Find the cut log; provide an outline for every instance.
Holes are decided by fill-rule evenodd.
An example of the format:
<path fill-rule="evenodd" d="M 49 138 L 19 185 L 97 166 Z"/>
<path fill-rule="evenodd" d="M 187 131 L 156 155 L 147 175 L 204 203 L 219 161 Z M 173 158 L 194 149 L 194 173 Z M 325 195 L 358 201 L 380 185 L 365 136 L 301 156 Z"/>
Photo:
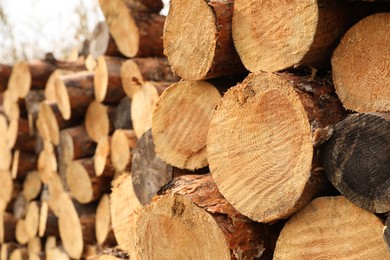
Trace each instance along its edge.
<path fill-rule="evenodd" d="M 135 92 L 132 98 L 131 109 L 131 118 L 133 127 L 136 134 L 138 138 L 142 136 L 142 134 L 152 127 L 152 116 L 159 98 L 159 94 L 156 87 L 150 82 L 146 82 L 139 91 Z"/>
<path fill-rule="evenodd" d="M 143 209 L 138 215 L 136 224 L 135 247 L 135 253 L 139 259 L 161 259 L 165 258 L 180 259 L 186 258 L 195 259 L 271 259 L 277 235 L 274 234 L 269 226 L 251 221 L 236 211 L 223 197 L 218 191 L 217 187 L 213 181 L 211 175 L 187 175 L 175 179 L 167 185 L 168 190 L 164 190 L 164 194 Z"/>
<path fill-rule="evenodd" d="M 39 174 L 37 171 L 32 171 L 27 174 L 25 179 L 23 183 L 23 192 L 22 190 L 23 195 L 27 201 L 30 201 L 36 198 L 40 193 L 42 189 L 42 183 L 40 179 Z"/>
<path fill-rule="evenodd" d="M 1 189 L 0 190 L 0 212 L 4 212 L 7 206 L 8 202 L 10 202 L 11 198 L 12 198 L 13 184 L 11 173 L 11 172 L 7 170 L 8 171 L 1 170 L 0 173 L 0 182 L 2 185 Z"/>
<path fill-rule="evenodd" d="M 52 73 L 52 74 L 48 80 L 48 81 L 45 88 L 45 94 L 46 100 L 47 100 L 56 104 L 62 116 L 65 120 L 69 120 L 71 116 L 71 107 L 69 95 L 65 84 L 63 80 L 61 80 L 60 75 L 61 77 L 61 73 L 58 69 Z"/>
<path fill-rule="evenodd" d="M 109 133 L 110 127 L 109 119 L 107 113 L 107 107 L 103 105 L 96 101 L 95 101 L 89 104 L 85 117 L 85 127 L 89 137 L 96 142 L 97 142 L 103 137 L 107 137 Z"/>
<path fill-rule="evenodd" d="M 114 132 L 114 133 L 111 140 L 111 160 L 112 164 L 116 170 L 120 172 L 125 170 L 126 168 L 130 166 L 129 164 L 131 161 L 131 152 L 127 137 L 124 130 L 118 129 Z"/>
<path fill-rule="evenodd" d="M 37 169 L 38 165 L 38 158 L 36 154 L 25 152 L 20 152 L 19 157 L 17 168 L 17 173 L 16 178 L 19 180 L 24 180 L 28 174 L 28 173 Z"/>
<path fill-rule="evenodd" d="M 108 25 L 110 29 L 110 32 L 120 52 L 127 57 L 142 57 L 163 56 L 163 52 L 162 37 L 165 18 L 166 17 L 155 14 L 147 14 L 138 10 L 131 10 L 132 6 L 127 7 L 126 3 L 129 1 L 119 0 L 115 0 L 109 1 L 99 0 L 99 3 Z"/>
<path fill-rule="evenodd" d="M 390 43 L 390 13 L 378 13 L 363 19 L 351 28 L 343 37 L 332 58 L 332 65 L 333 79 L 336 91 L 345 108 L 360 112 L 390 112 L 390 91 L 388 87 L 390 83 L 389 64 L 390 54 L 387 50 Z M 357 62 L 362 60 L 366 62 Z"/>
<path fill-rule="evenodd" d="M 37 167 L 38 171 L 41 179 L 44 184 L 48 184 L 56 173 L 57 169 L 57 161 L 53 146 L 52 147 L 51 143 L 46 142 L 45 146 L 44 144 L 44 148 L 40 153 L 38 158 Z"/>
<path fill-rule="evenodd" d="M 24 98 L 28 93 L 30 89 L 31 85 L 31 76 L 28 63 L 26 62 L 21 61 L 14 64 L 12 71 L 12 73 L 10 76 L 8 84 L 8 90 L 14 93 L 14 95 L 18 97 L 19 98 Z"/>
<path fill-rule="evenodd" d="M 51 107 L 51 106 L 44 102 L 41 102 L 39 106 L 39 111 L 38 118 L 36 124 L 39 134 L 42 138 L 45 141 L 49 141 L 56 145 L 60 144 L 59 143 L 59 128 L 57 120 L 55 115 Z"/>
<path fill-rule="evenodd" d="M 107 165 L 108 165 L 107 160 L 108 156 L 110 152 L 110 145 L 109 138 L 107 137 L 102 137 L 98 142 L 95 153 L 93 159 L 94 169 L 96 177 L 97 176 L 99 176 L 103 174 Z"/>
<path fill-rule="evenodd" d="M 93 156 L 96 148 L 96 144 L 93 140 L 89 138 L 85 128 L 82 124 L 81 126 L 78 126 L 66 129 L 61 130 L 60 134 L 59 153 L 63 158 L 67 158 L 64 160 L 68 162 L 71 160 L 74 160 L 83 158 L 87 158 Z"/>
<path fill-rule="evenodd" d="M 27 227 L 24 219 L 18 219 L 16 224 L 15 235 L 16 240 L 19 244 L 23 245 L 27 244 L 28 240 L 30 239 L 28 234 L 27 231 Z"/>
<path fill-rule="evenodd" d="M 133 187 L 135 193 L 139 201 L 143 205 L 145 205 L 152 201 L 153 196 L 155 196 L 160 188 L 170 181 L 174 176 L 179 175 L 184 171 L 171 166 L 162 161 L 156 154 L 151 129 L 149 129 L 139 139 L 136 147 L 132 153 L 132 161 L 131 168 Z M 187 174 L 189 174 L 188 170 Z"/>
<path fill-rule="evenodd" d="M 113 182 L 112 187 L 112 192 L 110 196 L 110 207 L 112 226 L 115 237 L 119 247 L 124 250 L 128 249 L 131 242 L 131 236 L 133 229 L 132 223 L 134 222 L 133 213 L 137 208 L 142 207 L 136 196 L 133 189 L 132 179 L 131 175 L 127 174 L 122 174 Z"/>
<path fill-rule="evenodd" d="M 171 67 L 166 58 L 134 58 L 124 62 L 121 68 L 121 72 L 122 84 L 125 92 L 131 99 L 135 92 L 139 90 L 146 81 L 167 82 L 175 82 L 180 79 L 172 73 Z"/>
<path fill-rule="evenodd" d="M 320 192 L 326 180 L 323 170 L 320 166 L 317 147 L 330 136 L 331 132 L 328 125 L 333 125 L 343 119 L 344 112 L 340 103 L 334 94 L 328 78 L 309 81 L 304 78 L 285 73 L 277 74 L 263 73 L 249 75 L 242 83 L 232 88 L 225 94 L 216 111 L 212 120 L 207 140 L 207 156 L 211 173 L 221 193 L 239 212 L 256 221 L 263 222 L 271 222 L 288 217 L 308 203 L 316 193 Z"/>
<path fill-rule="evenodd" d="M 25 219 L 24 219 L 26 234 L 29 242 L 32 239 L 37 236 L 38 232 L 39 222 L 39 206 L 37 202 L 36 201 L 32 201 L 28 203 L 26 210 Z"/>
<path fill-rule="evenodd" d="M 129 97 L 126 97 L 122 98 L 118 105 L 117 105 L 115 118 L 114 123 L 114 129 L 133 129 L 130 110 L 131 108 L 131 101 Z"/>
<path fill-rule="evenodd" d="M 221 98 L 220 94 L 216 88 L 208 82 L 200 81 L 182 81 L 171 85 L 161 96 L 153 115 L 152 127 L 153 137 L 156 148 L 156 154 L 164 161 L 176 167 L 192 170 L 202 168 L 208 165 L 206 154 L 206 140 L 211 120 L 214 110 Z"/>
<path fill-rule="evenodd" d="M 11 120 L 15 120 L 19 119 L 20 115 L 20 110 L 18 102 L 18 97 L 16 93 L 12 93 L 8 88 L 3 94 L 3 107 L 4 113 L 10 121 Z"/>
<path fill-rule="evenodd" d="M 387 172 L 390 168 L 389 158 L 390 150 L 387 145 L 390 144 L 390 115 L 386 114 L 352 114 L 335 126 L 333 134 L 329 141 L 324 144 L 322 160 L 328 178 L 337 189 L 348 199 L 360 207 L 373 212 L 380 213 L 390 212 L 390 179 Z"/>
<path fill-rule="evenodd" d="M 216 78 L 221 76 L 236 75 L 246 72 L 235 49 L 231 34 L 231 24 L 233 12 L 233 0 L 229 0 L 219 1 L 215 0 L 207 1 L 187 1 L 171 1 L 169 10 L 164 29 L 164 53 L 168 58 L 174 72 L 185 80 L 200 80 L 210 78 Z"/>
<path fill-rule="evenodd" d="M 14 148 L 19 150 L 23 152 L 35 152 L 35 143 L 36 137 L 32 134 L 30 133 L 30 129 L 28 120 L 20 118 L 17 122 L 18 122 L 17 129 L 17 134 L 16 141 L 14 147 Z M 13 131 L 15 130 L 10 130 L 12 122 L 11 122 L 9 126 L 8 131 Z"/>
<path fill-rule="evenodd" d="M 0 171 L 6 171 L 10 169 L 12 161 L 12 153 L 10 149 L 8 147 L 6 140 L 0 139 Z"/>
<path fill-rule="evenodd" d="M 93 31 L 92 35 L 89 42 L 89 54 L 93 57 L 91 58 L 96 59 L 103 55 L 112 56 L 122 56 L 117 47 L 113 38 L 111 37 L 107 23 L 104 21 L 98 23 Z"/>
<path fill-rule="evenodd" d="M 79 202 L 83 204 L 98 200 L 106 193 L 110 192 L 110 183 L 115 173 L 115 171 L 109 163 L 107 163 L 104 175 L 97 177 L 95 173 L 94 166 L 94 161 L 90 158 L 88 159 L 82 159 L 71 162 L 68 166 L 66 172 L 66 179 L 71 195 Z"/>
<path fill-rule="evenodd" d="M 110 208 L 109 195 L 108 196 L 107 194 L 102 196 L 97 207 L 96 214 L 95 230 L 96 234 L 97 243 L 100 245 L 115 245 L 116 243 L 111 224 Z"/>
<path fill-rule="evenodd" d="M 383 226 L 380 220 L 375 215 L 360 208 L 354 205 L 340 195 L 336 197 L 322 197 L 314 200 L 302 210 L 295 215 L 287 222 L 280 235 L 277 242 L 274 255 L 274 259 L 331 259 L 388 259 L 390 255 L 385 243 L 382 238 Z"/>
<path fill-rule="evenodd" d="M 2 212 L 1 215 L 2 220 L 0 224 L 2 226 L 4 233 L 2 234 L 4 234 L 2 243 L 7 242 L 11 242 L 16 241 L 15 238 L 16 225 L 17 221 L 13 215 L 6 212 Z"/>
<path fill-rule="evenodd" d="M 35 237 L 29 241 L 27 247 L 29 254 L 33 254 L 38 255 L 40 254 L 42 250 L 41 241 L 39 237 Z M 38 259 L 40 259 L 39 257 Z"/>
<path fill-rule="evenodd" d="M 242 61 L 247 69 L 252 72 L 266 71 L 271 72 L 278 71 L 298 65 L 311 65 L 317 67 L 328 67 L 331 55 L 339 40 L 348 28 L 370 12 L 370 5 L 353 3 L 346 1 L 324 1 L 320 0 L 292 1 L 288 0 L 276 1 L 235 0 L 232 27 L 233 41 Z"/>
<path fill-rule="evenodd" d="M 24 247 L 21 247 L 14 249 L 10 255 L 9 260 L 25 260 L 30 259 L 27 249 Z"/>
<path fill-rule="evenodd" d="M 114 102 L 114 103 L 118 103 L 120 99 L 126 96 L 122 87 L 121 72 L 121 67 L 124 60 L 123 59 L 105 56 L 102 56 L 97 59 L 97 63 L 94 72 L 95 72 L 94 79 L 94 88 L 95 98 L 98 102 L 102 102 L 105 100 L 110 100 Z"/>

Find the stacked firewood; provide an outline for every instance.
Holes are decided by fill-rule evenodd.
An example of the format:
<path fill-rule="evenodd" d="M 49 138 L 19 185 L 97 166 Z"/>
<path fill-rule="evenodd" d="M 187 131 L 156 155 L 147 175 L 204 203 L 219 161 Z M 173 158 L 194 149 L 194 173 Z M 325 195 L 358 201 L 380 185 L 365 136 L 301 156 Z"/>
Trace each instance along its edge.
<path fill-rule="evenodd" d="M 326 258 L 381 259 L 390 258 L 386 243 L 390 237 L 385 221 L 390 208 L 390 179 L 387 174 L 390 145 L 390 92 L 385 89 L 390 83 L 390 24 L 389 3 L 352 1 L 171 0 L 169 15 L 165 17 L 158 14 L 164 4 L 155 0 L 99 0 L 106 21 L 97 25 L 89 45 L 89 56 L 73 61 L 59 61 L 49 57 L 45 60 L 0 66 L 0 177 L 5 182 L 0 194 L 0 224 L 1 259 L 72 259 L 87 258 L 114 259 L 296 259 Z"/>

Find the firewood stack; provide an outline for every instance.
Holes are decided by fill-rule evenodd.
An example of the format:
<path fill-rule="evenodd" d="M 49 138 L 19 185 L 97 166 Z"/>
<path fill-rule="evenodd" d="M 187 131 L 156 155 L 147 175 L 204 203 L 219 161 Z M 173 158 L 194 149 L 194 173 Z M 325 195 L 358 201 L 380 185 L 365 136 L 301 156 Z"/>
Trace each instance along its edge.
<path fill-rule="evenodd" d="M 106 21 L 97 24 L 89 46 L 89 55 L 72 61 L 59 61 L 48 55 L 45 60 L 18 63 L 13 66 L 0 65 L 0 180 L 3 184 L 0 194 L 0 224 L 1 259 L 302 259 L 320 258 L 389 259 L 390 232 L 386 220 L 390 207 L 389 154 L 390 150 L 390 93 L 386 88 L 390 83 L 390 12 L 389 2 L 337 1 L 171 0 L 168 17 L 158 15 L 164 3 L 154 0 L 99 0 Z"/>

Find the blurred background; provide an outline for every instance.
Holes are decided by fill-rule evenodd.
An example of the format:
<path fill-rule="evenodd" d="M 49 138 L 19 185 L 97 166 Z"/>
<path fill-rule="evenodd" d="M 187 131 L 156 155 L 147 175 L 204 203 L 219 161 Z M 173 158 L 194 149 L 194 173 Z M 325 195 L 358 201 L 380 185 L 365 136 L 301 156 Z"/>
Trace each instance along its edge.
<path fill-rule="evenodd" d="M 11 64 L 20 60 L 31 60 L 44 57 L 46 53 L 52 53 L 56 59 L 64 59 L 73 52 L 81 51 L 85 40 L 89 39 L 96 24 L 104 19 L 98 4 L 98 0 L 0 0 L 0 63 Z M 166 15 L 168 11 L 169 0 L 163 0 L 165 7 L 160 13 Z"/>

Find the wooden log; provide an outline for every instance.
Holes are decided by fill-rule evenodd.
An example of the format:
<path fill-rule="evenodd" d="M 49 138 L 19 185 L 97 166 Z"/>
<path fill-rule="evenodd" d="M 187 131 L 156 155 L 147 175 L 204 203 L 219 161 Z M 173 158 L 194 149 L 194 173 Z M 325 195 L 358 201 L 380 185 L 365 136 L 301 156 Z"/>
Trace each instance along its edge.
<path fill-rule="evenodd" d="M 27 206 L 24 221 L 25 225 L 25 229 L 28 240 L 29 241 L 38 235 L 39 219 L 39 206 L 37 202 L 35 201 L 30 201 Z"/>
<path fill-rule="evenodd" d="M 288 217 L 303 207 L 319 192 L 326 182 L 325 174 L 320 166 L 318 146 L 330 136 L 331 132 L 329 125 L 333 125 L 343 119 L 344 113 L 342 106 L 333 92 L 333 88 L 327 77 L 313 80 L 287 73 L 274 74 L 268 73 L 251 74 L 240 84 L 230 89 L 224 96 L 213 116 L 207 140 L 207 157 L 210 169 L 221 193 L 239 212 L 256 221 L 263 222 L 271 222 Z M 241 192 L 244 188 L 248 192 Z"/>
<path fill-rule="evenodd" d="M 155 57 L 151 58 L 136 58 L 130 59 L 126 61 L 122 64 L 121 71 L 122 84 L 125 92 L 131 99 L 135 92 L 139 90 L 146 81 L 167 82 L 175 82 L 179 80 L 177 76 L 172 73 L 171 67 L 166 58 L 160 58 Z"/>
<path fill-rule="evenodd" d="M 156 195 L 158 190 L 176 176 L 184 174 L 195 174 L 193 172 L 182 170 L 165 163 L 156 155 L 151 128 L 140 137 L 137 143 L 137 145 L 132 153 L 132 159 L 131 168 L 133 187 L 135 193 L 139 201 L 143 205 L 145 205 L 152 201 L 152 198 Z"/>
<path fill-rule="evenodd" d="M 11 173 L 8 169 L 7 171 L 1 170 L 0 173 L 0 183 L 2 183 L 2 187 L 0 190 L 0 212 L 4 212 L 6 208 L 8 203 L 11 201 L 13 188 L 14 186 L 12 179 Z"/>
<path fill-rule="evenodd" d="M 130 110 L 131 108 L 131 101 L 129 97 L 123 97 L 119 103 L 116 108 L 116 113 L 114 121 L 114 129 L 133 129 Z"/>
<path fill-rule="evenodd" d="M 135 9 L 131 6 L 127 6 L 128 1 L 119 0 L 109 1 L 99 0 L 100 7 L 105 17 L 111 33 L 120 52 L 127 57 L 142 57 L 163 56 L 163 51 L 162 36 L 165 17 L 157 14 L 148 14 Z"/>
<path fill-rule="evenodd" d="M 231 75 L 238 75 L 246 72 L 234 47 L 231 32 L 232 27 L 231 24 L 233 12 L 233 0 L 217 1 L 186 1 L 171 1 L 169 11 L 164 29 L 164 53 L 168 58 L 174 72 L 185 80 L 201 80 L 205 79 Z"/>
<path fill-rule="evenodd" d="M 191 170 L 203 168 L 208 165 L 206 154 L 206 139 L 213 113 L 221 97 L 217 89 L 210 83 L 203 81 L 181 81 L 170 86 L 161 96 L 153 115 L 152 124 L 153 137 L 156 148 L 156 154 L 164 161 L 176 167 Z"/>
<path fill-rule="evenodd" d="M 96 25 L 94 31 L 93 29 L 92 35 L 89 41 L 89 47 L 88 45 L 89 53 L 93 58 L 94 59 L 96 59 L 103 55 L 120 57 L 123 56 L 119 51 L 117 46 L 116 45 L 114 40 L 110 34 L 108 25 L 105 21 L 101 21 Z"/>
<path fill-rule="evenodd" d="M 93 160 L 95 175 L 98 176 L 102 175 L 107 165 L 107 159 L 110 152 L 110 142 L 108 137 L 104 137 L 99 140 L 99 141 L 97 145 Z"/>
<path fill-rule="evenodd" d="M 128 141 L 128 137 L 126 136 L 125 131 L 121 129 L 117 129 L 113 134 L 111 140 L 111 149 L 110 147 L 111 155 L 111 161 L 114 168 L 119 172 L 123 171 L 128 167 L 130 167 L 131 159 L 131 150 L 130 145 Z"/>
<path fill-rule="evenodd" d="M 39 173 L 36 171 L 32 171 L 27 174 L 25 180 L 24 178 L 22 193 L 26 201 L 30 201 L 38 197 L 38 196 L 41 192 L 42 188 L 42 183 L 40 179 Z"/>
<path fill-rule="evenodd" d="M 324 1 L 320 0 L 298 1 L 268 1 L 264 2 L 256 1 L 236 0 L 234 10 L 232 25 L 232 33 L 235 46 L 245 67 L 252 72 L 266 71 L 271 72 L 278 71 L 299 65 L 310 65 L 323 68 L 329 67 L 329 59 L 334 49 L 347 29 L 368 14 L 377 11 L 372 9 L 373 4 L 361 4 L 345 1 Z"/>
<path fill-rule="evenodd" d="M 324 144 L 322 160 L 328 178 L 337 189 L 348 199 L 360 207 L 373 212 L 380 213 L 390 212 L 390 194 L 389 196 L 390 185 L 387 180 L 389 179 L 387 173 L 390 166 L 388 162 L 388 155 L 390 151 L 387 147 L 387 143 L 390 142 L 390 115 L 386 114 L 352 114 L 335 126 L 333 134 L 329 141 Z"/>
<path fill-rule="evenodd" d="M 135 254 L 141 259 L 159 259 L 169 257 L 180 259 L 184 257 L 200 259 L 268 259 L 272 257 L 277 235 L 273 233 L 269 226 L 251 221 L 235 210 L 232 205 L 228 203 L 218 191 L 217 187 L 213 181 L 211 175 L 186 175 L 178 178 L 169 183 L 163 194 L 140 212 L 137 218 L 135 240 Z M 193 245 L 196 240 L 196 246 Z M 153 231 L 149 228 L 153 227 Z"/>
<path fill-rule="evenodd" d="M 66 158 L 66 161 L 79 159 L 84 158 L 92 157 L 94 154 L 96 148 L 96 144 L 93 140 L 88 137 L 85 127 L 82 125 L 70 128 L 61 130 L 60 134 L 59 153 L 64 158 Z"/>
<path fill-rule="evenodd" d="M 134 220 L 133 213 L 137 208 L 142 207 L 136 196 L 133 189 L 132 177 L 128 174 L 121 174 L 117 179 L 113 181 L 112 186 L 112 192 L 110 196 L 110 207 L 112 226 L 115 237 L 118 244 L 119 248 L 126 250 L 129 248 L 131 241 L 131 235 L 133 231 L 133 227 L 132 224 Z"/>
<path fill-rule="evenodd" d="M 83 204 L 98 200 L 106 193 L 110 192 L 111 179 L 112 181 L 115 171 L 110 162 L 106 164 L 105 170 L 102 176 L 96 176 L 94 166 L 94 162 L 92 158 L 82 159 L 71 162 L 68 166 L 66 172 L 66 179 L 71 195 L 79 202 Z"/>
<path fill-rule="evenodd" d="M 104 56 L 102 56 L 97 59 L 97 63 L 94 72 L 94 87 L 95 99 L 99 102 L 103 102 L 104 100 L 113 102 L 114 103 L 118 103 L 125 95 L 124 91 L 122 87 L 121 72 L 121 67 L 124 60 L 119 58 Z"/>
<path fill-rule="evenodd" d="M 100 245 L 109 245 L 113 246 L 117 243 L 116 242 L 112 228 L 111 221 L 110 210 L 110 206 L 109 195 L 107 194 L 102 196 L 97 207 L 96 212 L 95 230 L 96 234 L 97 243 Z"/>
<path fill-rule="evenodd" d="M 14 147 L 14 148 L 23 152 L 31 152 L 31 153 L 35 152 L 36 138 L 30 131 L 30 124 L 28 120 L 29 119 L 25 119 L 21 118 L 16 122 L 18 122 L 17 127 L 17 134 L 16 141 Z M 13 131 L 15 130 L 11 130 L 9 131 Z"/>
<path fill-rule="evenodd" d="M 2 216 L 2 221 L 0 224 L 3 226 L 4 230 L 4 238 L 2 242 L 11 242 L 16 241 L 15 238 L 15 234 L 17 220 L 16 219 L 13 215 L 6 212 L 3 212 L 1 218 Z"/>
<path fill-rule="evenodd" d="M 390 55 L 385 49 L 390 43 L 390 13 L 378 13 L 363 19 L 351 28 L 343 37 L 332 57 L 332 73 L 336 91 L 345 108 L 355 111 L 362 112 L 390 112 L 390 92 L 386 89 L 390 82 L 390 76 L 388 72 L 390 66 L 388 62 Z M 363 60 L 366 62 L 354 63 L 358 60 Z"/>
<path fill-rule="evenodd" d="M 23 61 L 14 64 L 11 75 L 10 76 L 7 89 L 12 92 L 16 97 L 20 98 L 24 98 L 28 93 L 30 89 L 31 85 L 31 81 L 32 81 L 28 63 Z"/>
<path fill-rule="evenodd" d="M 390 217 L 388 216 L 385 222 L 385 227 L 383 231 L 383 237 L 387 245 L 387 248 L 390 249 L 390 228 L 389 230 L 390 222 Z"/>
<path fill-rule="evenodd" d="M 19 180 L 24 180 L 28 174 L 32 171 L 36 170 L 38 166 L 38 156 L 33 153 L 24 152 L 20 152 L 17 167 L 17 173 L 16 178 Z"/>
<path fill-rule="evenodd" d="M 109 136 L 110 125 L 109 118 L 107 114 L 107 107 L 103 105 L 96 101 L 94 101 L 89 104 L 85 117 L 85 128 L 87 132 L 89 137 L 97 143 L 101 138 Z"/>
<path fill-rule="evenodd" d="M 388 259 L 390 255 L 382 238 L 383 226 L 380 220 L 375 215 L 356 206 L 341 196 L 335 197 L 322 197 L 314 200 L 302 210 L 295 215 L 287 222 L 280 235 L 277 242 L 274 255 L 274 259 L 303 259 L 328 258 L 338 259 L 342 258 L 359 259 Z"/>

